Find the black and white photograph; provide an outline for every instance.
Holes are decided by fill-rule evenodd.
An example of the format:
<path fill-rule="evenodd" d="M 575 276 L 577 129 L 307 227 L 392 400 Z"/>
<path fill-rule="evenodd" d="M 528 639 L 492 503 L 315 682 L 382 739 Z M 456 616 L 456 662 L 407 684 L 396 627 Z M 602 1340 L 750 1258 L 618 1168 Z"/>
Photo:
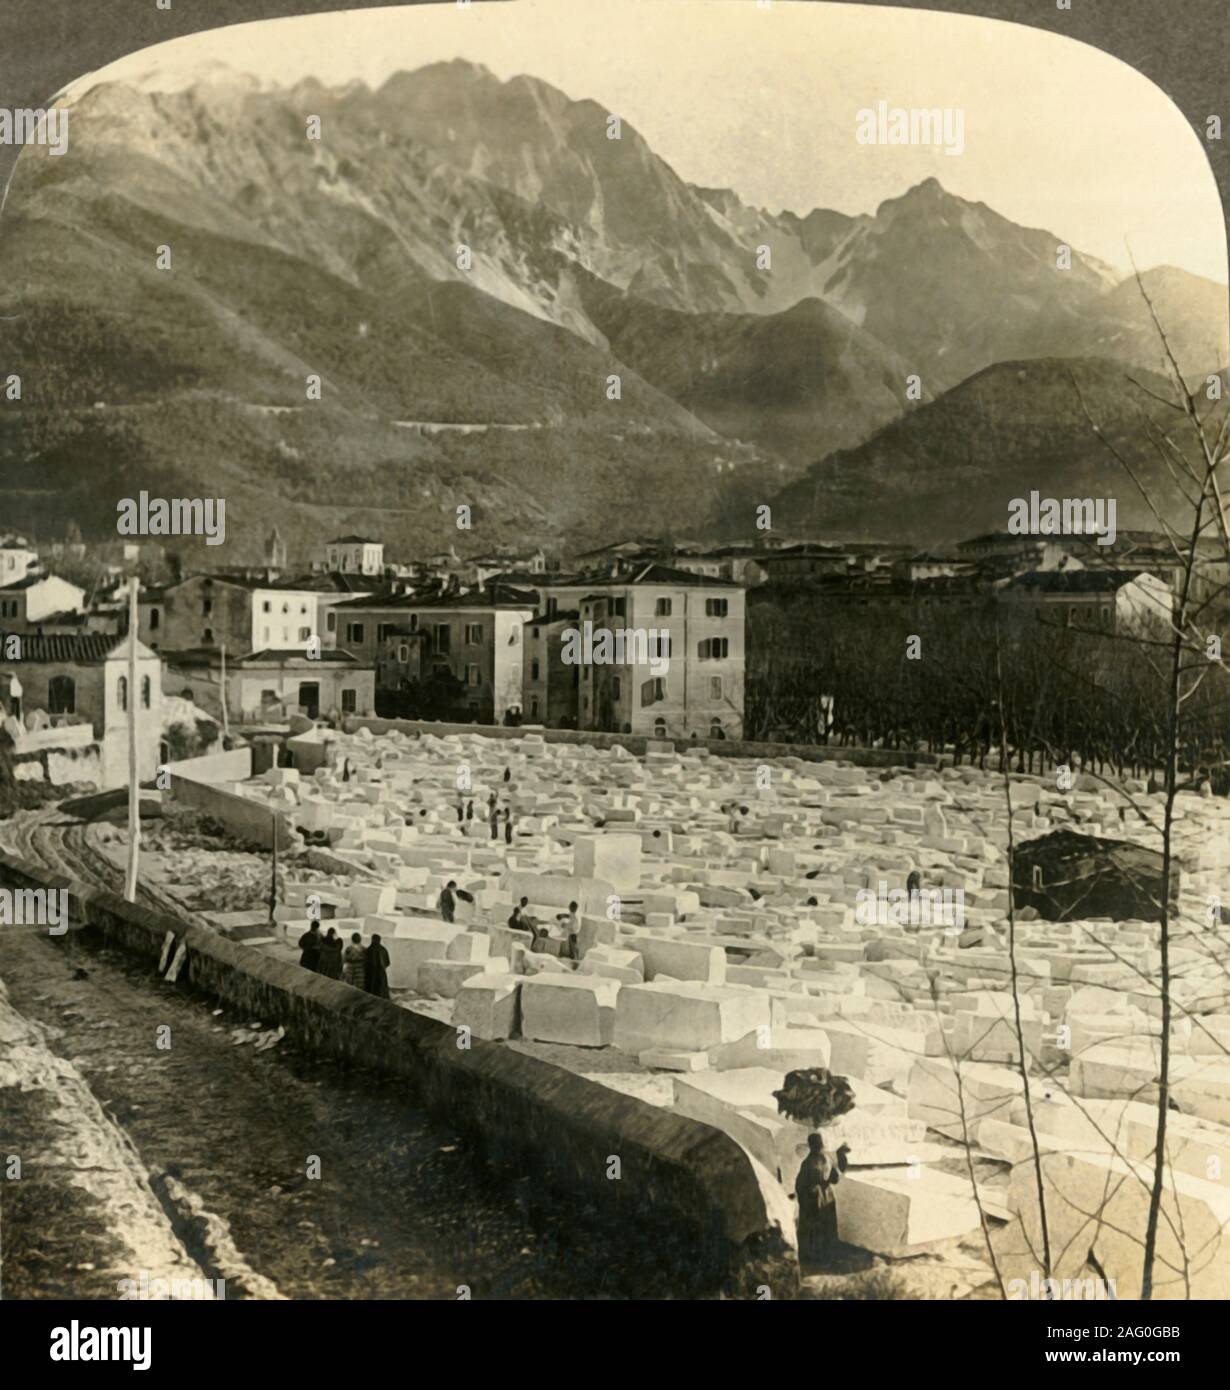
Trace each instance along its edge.
<path fill-rule="evenodd" d="M 0 106 L 0 145 L 11 148 L 0 216 L 0 1298 L 78 1309 L 51 1332 L 50 1360 L 150 1365 L 147 1305 L 170 1302 L 693 1301 L 1078 1304 L 1029 1343 L 1033 1360 L 1180 1361 L 1177 1305 L 1230 1298 L 1230 349 L 1226 221 L 1211 158 L 1230 107 L 1195 118 L 1133 64 L 1067 31 L 1064 0 L 1035 24 L 919 7 L 747 0 L 458 0 L 218 22 L 149 0 L 140 39 L 25 106 Z M 1183 21 L 1177 4 L 1151 7 L 1158 33 Z M 1225 53 L 1230 16 L 1200 46 Z"/>

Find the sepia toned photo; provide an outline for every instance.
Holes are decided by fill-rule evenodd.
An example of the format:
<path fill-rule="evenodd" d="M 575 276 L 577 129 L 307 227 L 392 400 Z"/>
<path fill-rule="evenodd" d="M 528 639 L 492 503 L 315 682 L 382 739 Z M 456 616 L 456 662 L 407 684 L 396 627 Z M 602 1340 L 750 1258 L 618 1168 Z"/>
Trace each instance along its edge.
<path fill-rule="evenodd" d="M 235 22 L 141 46 L 0 117 L 0 144 L 18 147 L 0 218 L 0 1297 L 75 1307 L 52 1331 L 50 1359 L 150 1366 L 148 1303 L 645 1300 L 1089 1304 L 1036 1335 L 1080 1360 L 1179 1360 L 1172 1306 L 1230 1298 L 1230 599 L 1227 229 L 1207 147 L 1222 139 L 1127 62 L 1064 32 L 964 13 L 776 0 L 457 0 Z M 1147 1342 L 1088 1336 L 1110 1305 L 1136 1305 Z"/>

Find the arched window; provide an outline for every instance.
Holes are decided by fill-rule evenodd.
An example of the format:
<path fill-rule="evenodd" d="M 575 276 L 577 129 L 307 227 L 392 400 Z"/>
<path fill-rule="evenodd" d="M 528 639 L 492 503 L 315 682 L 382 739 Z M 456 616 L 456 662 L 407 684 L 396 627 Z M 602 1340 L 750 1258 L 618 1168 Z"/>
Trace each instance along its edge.
<path fill-rule="evenodd" d="M 654 720 L 654 736 L 657 738 L 663 738 L 666 734 L 666 720 L 660 717 Z"/>
<path fill-rule="evenodd" d="M 152 607 L 150 613 L 150 621 L 149 626 L 151 631 L 158 630 L 160 625 L 160 610 L 156 607 Z"/>
<path fill-rule="evenodd" d="M 120 710 L 125 711 L 128 709 L 128 681 L 126 676 L 121 675 L 118 680 L 117 687 L 117 697 Z"/>
<path fill-rule="evenodd" d="M 48 685 L 48 714 L 75 714 L 75 682 L 70 676 L 58 675 L 51 678 Z"/>
<path fill-rule="evenodd" d="M 141 704 L 143 708 L 148 709 L 151 707 L 151 681 L 149 676 L 143 676 L 141 682 Z"/>

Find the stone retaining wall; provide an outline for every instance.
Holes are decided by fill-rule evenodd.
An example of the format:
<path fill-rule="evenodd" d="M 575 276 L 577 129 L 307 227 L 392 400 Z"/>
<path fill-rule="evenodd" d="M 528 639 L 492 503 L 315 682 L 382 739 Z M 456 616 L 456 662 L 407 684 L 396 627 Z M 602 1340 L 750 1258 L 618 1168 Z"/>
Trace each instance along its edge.
<path fill-rule="evenodd" d="M 187 946 L 187 957 L 180 979 L 263 1020 L 283 1025 L 296 1043 L 317 1053 L 407 1079 L 421 1102 L 450 1123 L 475 1135 L 490 1158 L 515 1161 L 560 1202 L 581 1202 L 589 1213 L 637 1243 L 651 1231 L 671 1244 L 670 1262 L 690 1271 L 696 1287 L 752 1298 L 766 1285 L 775 1297 L 790 1296 L 797 1287 L 797 1264 L 771 1222 L 759 1178 L 744 1150 L 719 1130 L 609 1089 L 574 1073 L 495 1043 L 475 1039 L 463 1050 L 452 1027 L 260 953 L 207 930 L 0 856 L 0 883 L 14 887 L 68 887 L 73 929 L 94 929 L 108 945 L 145 957 L 155 969 L 168 930 Z M 612 1157 L 619 1158 L 620 1177 L 609 1178 Z"/>

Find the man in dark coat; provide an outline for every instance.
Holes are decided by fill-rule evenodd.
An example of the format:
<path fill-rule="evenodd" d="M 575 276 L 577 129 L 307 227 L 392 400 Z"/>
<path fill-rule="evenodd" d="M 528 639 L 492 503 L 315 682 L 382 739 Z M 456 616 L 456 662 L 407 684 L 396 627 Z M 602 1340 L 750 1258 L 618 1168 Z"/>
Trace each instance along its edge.
<path fill-rule="evenodd" d="M 300 951 L 300 965 L 307 970 L 317 971 L 323 939 L 318 922 L 313 922 L 308 932 L 303 935 L 298 943 Z"/>
<path fill-rule="evenodd" d="M 449 923 L 454 922 L 455 908 L 455 901 L 454 891 L 457 886 L 455 881 L 450 880 L 440 894 L 438 900 L 438 907 L 444 922 Z"/>
<path fill-rule="evenodd" d="M 390 998 L 387 973 L 390 962 L 389 954 L 382 944 L 379 934 L 373 934 L 364 957 L 364 990 L 377 997 Z"/>
<path fill-rule="evenodd" d="M 798 1245 L 799 1261 L 802 1266 L 826 1264 L 831 1257 L 833 1246 L 837 1240 L 837 1215 L 834 1188 L 840 1177 L 841 1163 L 824 1149 L 822 1135 L 813 1132 L 808 1139 L 809 1151 L 800 1168 L 795 1185 L 795 1193 L 798 1204 Z"/>

